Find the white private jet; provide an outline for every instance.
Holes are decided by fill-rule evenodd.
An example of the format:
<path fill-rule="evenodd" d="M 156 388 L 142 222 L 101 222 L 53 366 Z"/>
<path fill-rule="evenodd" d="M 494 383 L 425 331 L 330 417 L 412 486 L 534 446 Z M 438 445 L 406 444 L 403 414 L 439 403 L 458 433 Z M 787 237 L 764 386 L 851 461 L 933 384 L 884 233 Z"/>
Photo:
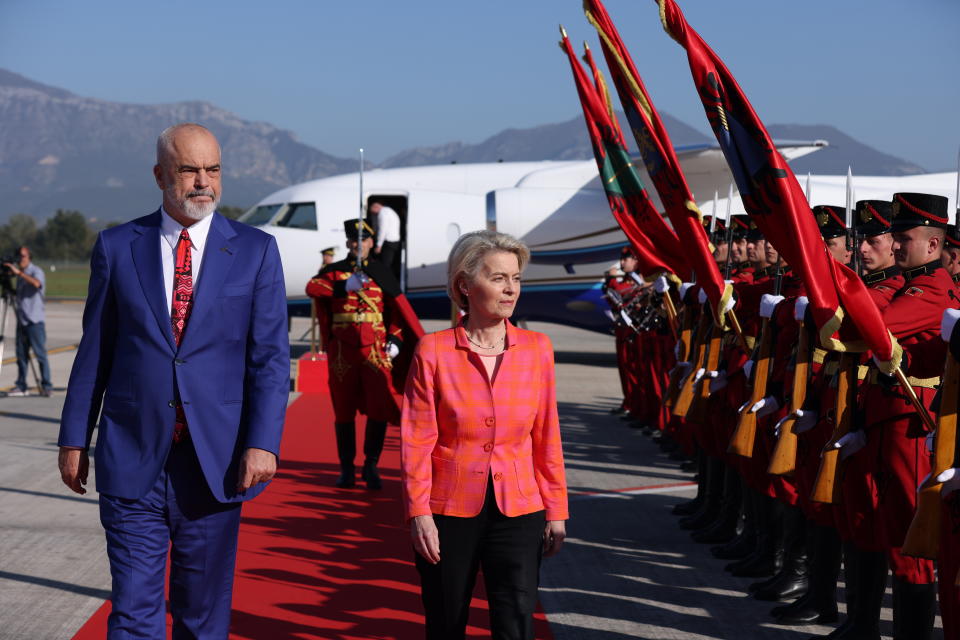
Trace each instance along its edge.
<path fill-rule="evenodd" d="M 403 250 L 399 267 L 402 287 L 420 318 L 449 318 L 451 310 L 446 293 L 446 260 L 453 243 L 465 232 L 487 228 L 509 233 L 527 242 L 533 255 L 524 275 L 523 292 L 514 316 L 515 320 L 544 320 L 604 331 L 610 326 L 600 288 L 603 273 L 615 261 L 626 239 L 611 215 L 594 160 L 459 164 L 364 171 L 362 200 L 366 204 L 375 199 L 396 210 L 402 221 Z M 319 251 L 334 245 L 337 261 L 347 256 L 342 221 L 359 215 L 359 175 L 355 173 L 315 180 L 287 187 L 267 196 L 239 219 L 276 236 L 285 271 L 286 293 L 291 315 L 310 315 L 304 286 L 317 272 L 321 261 Z M 714 193 L 727 194 L 732 178 L 719 146 L 706 144 L 676 148 L 689 184 L 704 214 L 712 214 Z M 951 196 L 956 173 L 900 177 L 854 178 L 857 199 L 890 199 L 896 191 L 918 191 Z M 846 176 L 812 176 L 811 185 L 813 204 L 844 204 Z M 778 144 L 779 151 L 789 160 L 816 151 L 827 144 L 823 141 Z M 635 163 L 658 208 L 662 207 L 639 158 Z M 726 214 L 726 196 L 715 205 L 722 218 Z M 732 210 L 736 215 L 745 211 L 735 195 Z"/>

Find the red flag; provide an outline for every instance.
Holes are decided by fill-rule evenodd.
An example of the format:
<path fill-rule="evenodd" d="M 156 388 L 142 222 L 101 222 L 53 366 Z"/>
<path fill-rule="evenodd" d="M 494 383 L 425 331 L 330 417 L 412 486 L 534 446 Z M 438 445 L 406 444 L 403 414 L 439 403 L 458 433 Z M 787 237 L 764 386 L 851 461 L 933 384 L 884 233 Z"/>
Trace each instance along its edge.
<path fill-rule="evenodd" d="M 597 67 L 588 45 L 584 41 L 584 54 L 583 58 L 592 73 L 597 93 L 602 99 L 605 106 L 611 122 L 614 126 L 617 138 L 624 138 L 620 124 L 614 112 L 612 103 L 607 86 L 602 74 Z"/>
<path fill-rule="evenodd" d="M 658 193 L 675 232 L 689 250 L 684 254 L 696 273 L 697 280 L 716 311 L 717 317 L 722 317 L 724 309 L 732 294 L 732 287 L 725 284 L 710 247 L 710 243 L 702 222 L 702 216 L 691 194 L 669 136 L 645 88 L 628 51 L 600 0 L 584 0 L 584 8 L 588 20 L 597 29 L 607 64 L 648 173 Z"/>
<path fill-rule="evenodd" d="M 886 363 L 883 368 L 888 374 L 898 367 L 901 353 L 900 347 L 887 329 L 877 308 L 859 277 L 849 269 L 829 257 L 806 198 L 792 170 L 775 147 L 766 129 L 732 75 L 722 61 L 688 24 L 674 0 L 658 0 L 661 20 L 667 33 L 685 48 L 695 84 L 710 123 L 737 183 L 745 208 L 760 229 L 804 281 L 810 303 L 810 309 L 824 345 L 835 350 L 858 350 L 864 347 L 841 341 L 836 334 L 846 313 L 874 355 Z"/>
<path fill-rule="evenodd" d="M 690 272 L 677 237 L 656 210 L 645 189 L 626 149 L 622 134 L 612 121 L 600 97 L 576 57 L 564 32 L 561 47 L 569 58 L 601 178 L 612 212 L 637 254 L 641 272 L 647 277 L 663 272 L 684 276 Z"/>

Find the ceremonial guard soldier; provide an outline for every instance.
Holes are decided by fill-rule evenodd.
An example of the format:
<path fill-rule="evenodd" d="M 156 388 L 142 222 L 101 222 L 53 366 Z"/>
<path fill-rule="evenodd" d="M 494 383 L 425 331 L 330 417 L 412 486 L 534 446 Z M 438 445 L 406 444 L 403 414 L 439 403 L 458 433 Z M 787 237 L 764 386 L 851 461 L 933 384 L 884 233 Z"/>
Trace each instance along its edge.
<path fill-rule="evenodd" d="M 928 430 L 895 377 L 885 376 L 872 364 L 861 390 L 858 417 L 866 427 L 849 433 L 837 443 L 844 455 L 855 454 L 856 463 L 846 470 L 848 478 L 855 469 L 860 477 L 856 483 L 843 482 L 844 502 L 856 545 L 870 556 L 858 556 L 857 605 L 849 637 L 876 634 L 887 569 L 877 565 L 876 551 L 885 551 L 893 577 L 895 638 L 930 638 L 935 612 L 935 590 L 932 561 L 904 556 L 900 550 L 916 509 L 917 488 L 931 468 L 925 441 Z M 883 311 L 884 322 L 903 348 L 903 365 L 910 384 L 924 406 L 929 407 L 943 369 L 946 347 L 938 337 L 943 309 L 955 307 L 954 282 L 942 267 L 941 258 L 947 223 L 946 198 L 928 194 L 895 193 L 892 203 L 893 250 L 896 263 L 901 269 L 904 283 Z M 873 490 L 867 496 L 851 490 L 865 483 Z"/>
<path fill-rule="evenodd" d="M 325 266 L 307 285 L 306 291 L 316 302 L 319 322 L 328 357 L 330 393 L 335 415 L 336 439 L 341 472 L 335 486 L 346 488 L 355 486 L 354 458 L 356 453 L 355 416 L 358 411 L 367 417 L 363 450 L 365 459 L 361 476 L 369 489 L 380 489 L 381 481 L 377 468 L 388 422 L 397 423 L 406 370 L 413 347 L 423 330 L 389 268 L 381 262 L 367 260 L 373 244 L 373 230 L 364 220 L 352 219 L 344 222 L 349 258 Z M 358 266 L 358 244 L 361 262 Z"/>
<path fill-rule="evenodd" d="M 960 229 L 955 223 L 947 226 L 946 235 L 946 240 L 942 257 L 942 262 L 944 267 L 951 276 L 956 285 L 960 286 Z"/>
<path fill-rule="evenodd" d="M 620 262 L 621 275 L 616 275 L 612 268 L 603 282 L 603 292 L 611 308 L 611 316 L 613 320 L 617 361 L 623 396 L 623 402 L 612 412 L 624 415 L 624 419 L 635 419 L 640 413 L 638 404 L 637 365 L 633 347 L 637 334 L 628 311 L 631 300 L 637 291 L 637 285 L 631 275 L 637 268 L 637 260 L 630 246 L 624 246 L 621 251 Z"/>

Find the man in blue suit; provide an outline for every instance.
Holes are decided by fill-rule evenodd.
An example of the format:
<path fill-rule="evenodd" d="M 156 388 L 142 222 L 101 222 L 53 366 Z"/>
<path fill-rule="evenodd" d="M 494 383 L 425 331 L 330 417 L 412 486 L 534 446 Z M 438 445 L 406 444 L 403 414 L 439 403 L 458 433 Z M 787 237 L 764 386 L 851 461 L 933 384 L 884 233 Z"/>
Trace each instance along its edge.
<path fill-rule="evenodd" d="M 89 448 L 95 426 L 99 427 L 95 455 L 101 519 L 113 576 L 108 638 L 165 638 L 164 572 L 170 549 L 170 602 L 174 638 L 226 639 L 228 634 L 241 503 L 259 494 L 275 473 L 289 386 L 289 352 L 284 282 L 279 253 L 274 237 L 215 213 L 221 192 L 220 148 L 213 134 L 198 124 L 179 124 L 164 131 L 158 139 L 155 178 L 163 193 L 161 210 L 100 233 L 94 248 L 81 343 L 72 369 L 61 422 L 59 466 L 63 481 L 76 493 L 85 493 Z"/>

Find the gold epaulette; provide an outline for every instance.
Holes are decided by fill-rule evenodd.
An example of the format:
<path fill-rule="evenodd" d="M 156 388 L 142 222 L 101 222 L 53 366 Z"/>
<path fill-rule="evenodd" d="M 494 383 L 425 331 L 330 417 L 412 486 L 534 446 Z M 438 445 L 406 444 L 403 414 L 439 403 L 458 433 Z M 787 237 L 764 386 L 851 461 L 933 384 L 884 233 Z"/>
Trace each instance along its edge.
<path fill-rule="evenodd" d="M 374 323 L 382 322 L 383 318 L 382 314 L 378 312 L 357 312 L 353 313 L 336 313 L 332 314 L 332 320 L 334 325 L 341 324 L 351 324 Z"/>

